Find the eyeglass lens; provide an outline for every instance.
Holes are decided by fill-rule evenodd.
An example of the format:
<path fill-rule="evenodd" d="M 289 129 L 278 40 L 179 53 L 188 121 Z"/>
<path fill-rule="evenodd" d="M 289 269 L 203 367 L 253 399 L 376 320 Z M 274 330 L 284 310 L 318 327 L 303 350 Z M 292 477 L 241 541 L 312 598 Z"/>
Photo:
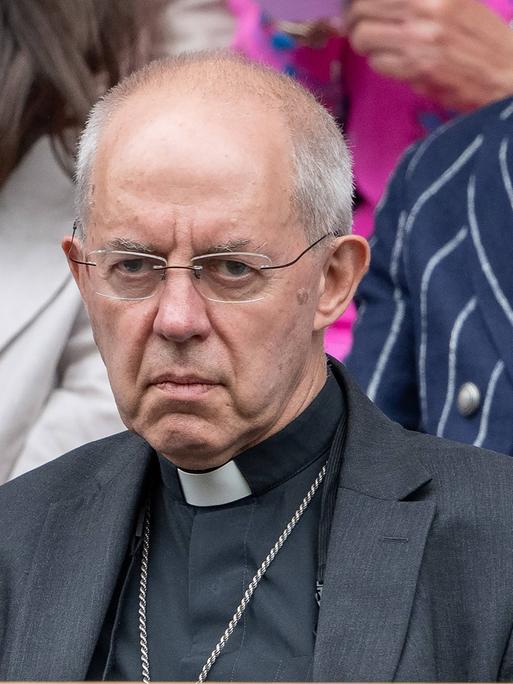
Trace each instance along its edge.
<path fill-rule="evenodd" d="M 264 255 L 232 252 L 194 257 L 188 269 L 195 287 L 201 295 L 210 300 L 224 302 L 244 302 L 255 301 L 264 298 L 270 275 L 263 267 L 272 265 L 270 259 Z M 89 271 L 97 294 L 114 299 L 137 300 L 145 299 L 154 295 L 170 270 L 185 268 L 179 266 L 167 265 L 166 260 L 161 257 L 139 253 L 116 251 L 100 251 L 89 253 L 87 260 L 97 266 Z"/>

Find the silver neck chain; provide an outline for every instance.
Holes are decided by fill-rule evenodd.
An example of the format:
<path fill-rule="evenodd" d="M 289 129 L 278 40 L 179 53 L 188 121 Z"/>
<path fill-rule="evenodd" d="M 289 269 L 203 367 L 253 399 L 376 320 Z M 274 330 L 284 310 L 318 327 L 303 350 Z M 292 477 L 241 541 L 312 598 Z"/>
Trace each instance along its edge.
<path fill-rule="evenodd" d="M 325 463 L 301 503 L 260 566 L 257 572 L 249 584 L 238 606 L 227 627 L 210 655 L 206 661 L 198 677 L 197 684 L 203 684 L 207 678 L 208 674 L 230 637 L 233 633 L 263 576 L 293 530 L 307 508 L 322 482 L 326 473 L 327 463 Z M 142 682 L 146 684 L 151 683 L 150 674 L 149 652 L 147 635 L 146 598 L 148 582 L 148 569 L 150 542 L 151 514 L 149 501 L 146 506 L 143 533 L 141 566 L 139 586 L 139 633 Z"/>

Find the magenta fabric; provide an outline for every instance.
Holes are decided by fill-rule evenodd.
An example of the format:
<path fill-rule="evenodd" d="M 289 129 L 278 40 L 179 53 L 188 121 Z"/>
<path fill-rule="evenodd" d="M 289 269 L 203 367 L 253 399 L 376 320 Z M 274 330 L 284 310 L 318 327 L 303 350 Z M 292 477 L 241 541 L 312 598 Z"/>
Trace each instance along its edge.
<path fill-rule="evenodd" d="M 371 70 L 365 58 L 354 53 L 344 38 L 333 38 L 321 49 L 289 45 L 281 41 L 271 18 L 267 18 L 256 0 L 227 0 L 236 20 L 236 31 L 232 47 L 253 59 L 295 76 L 304 85 L 312 90 L 335 115 L 340 115 L 343 101 L 348 103 L 344 118 L 346 135 L 354 157 L 355 184 L 360 201 L 355 212 L 353 231 L 368 238 L 372 231 L 374 210 L 383 192 L 390 174 L 406 147 L 429 133 L 454 114 L 412 91 L 407 84 L 380 75 Z M 342 317 L 326 331 L 325 350 L 341 360 L 346 356 L 351 346 L 351 330 L 355 317 L 355 310 L 352 304 Z M 507 22 L 513 18 L 513 0 L 482 0 L 487 5 Z M 275 0 L 273 4 L 280 17 L 287 4 Z"/>

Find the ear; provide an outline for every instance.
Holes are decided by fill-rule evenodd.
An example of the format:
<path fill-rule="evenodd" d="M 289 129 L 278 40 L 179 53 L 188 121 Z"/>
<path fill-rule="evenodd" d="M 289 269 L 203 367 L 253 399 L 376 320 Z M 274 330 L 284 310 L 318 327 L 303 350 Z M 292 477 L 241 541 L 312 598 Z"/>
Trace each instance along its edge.
<path fill-rule="evenodd" d="M 74 259 L 81 260 L 83 256 L 80 249 L 80 241 L 70 235 L 64 237 L 61 243 L 61 247 L 68 261 L 69 268 L 80 291 L 83 298 L 85 293 L 85 284 L 84 280 L 86 273 L 87 266 L 82 266 L 74 262 L 70 257 Z"/>
<path fill-rule="evenodd" d="M 363 237 L 356 235 L 348 235 L 337 239 L 325 263 L 320 284 L 319 299 L 314 319 L 314 330 L 318 331 L 327 327 L 343 314 L 349 304 L 361 280 L 368 269 L 370 258 L 370 251 L 368 243 Z"/>

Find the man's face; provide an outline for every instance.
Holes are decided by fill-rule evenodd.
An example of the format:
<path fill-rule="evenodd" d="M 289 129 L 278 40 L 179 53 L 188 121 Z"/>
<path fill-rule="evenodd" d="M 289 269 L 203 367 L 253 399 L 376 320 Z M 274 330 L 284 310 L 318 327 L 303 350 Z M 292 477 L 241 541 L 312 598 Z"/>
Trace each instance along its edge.
<path fill-rule="evenodd" d="M 316 394 L 323 382 L 321 339 L 312 329 L 322 278 L 322 250 L 312 250 L 292 267 L 273 272 L 264 300 L 244 303 L 209 302 L 196 290 L 189 270 L 170 270 L 157 295 L 142 301 L 113 300 L 94 293 L 85 267 L 79 267 L 77 276 L 124 423 L 180 467 L 193 470 L 217 467 L 242 450 L 288 424 Z M 114 241 L 128 241 L 167 259 L 170 265 L 189 265 L 191 257 L 209 253 L 228 243 L 239 245 L 238 251 L 267 254 L 275 265 L 291 260 L 308 245 L 290 207 L 291 175 L 289 132 L 277 114 L 267 113 L 255 105 L 220 104 L 192 98 L 161 103 L 151 96 L 135 96 L 111 121 L 101 142 L 92 178 L 93 194 L 83 253 L 103 248 Z"/>

